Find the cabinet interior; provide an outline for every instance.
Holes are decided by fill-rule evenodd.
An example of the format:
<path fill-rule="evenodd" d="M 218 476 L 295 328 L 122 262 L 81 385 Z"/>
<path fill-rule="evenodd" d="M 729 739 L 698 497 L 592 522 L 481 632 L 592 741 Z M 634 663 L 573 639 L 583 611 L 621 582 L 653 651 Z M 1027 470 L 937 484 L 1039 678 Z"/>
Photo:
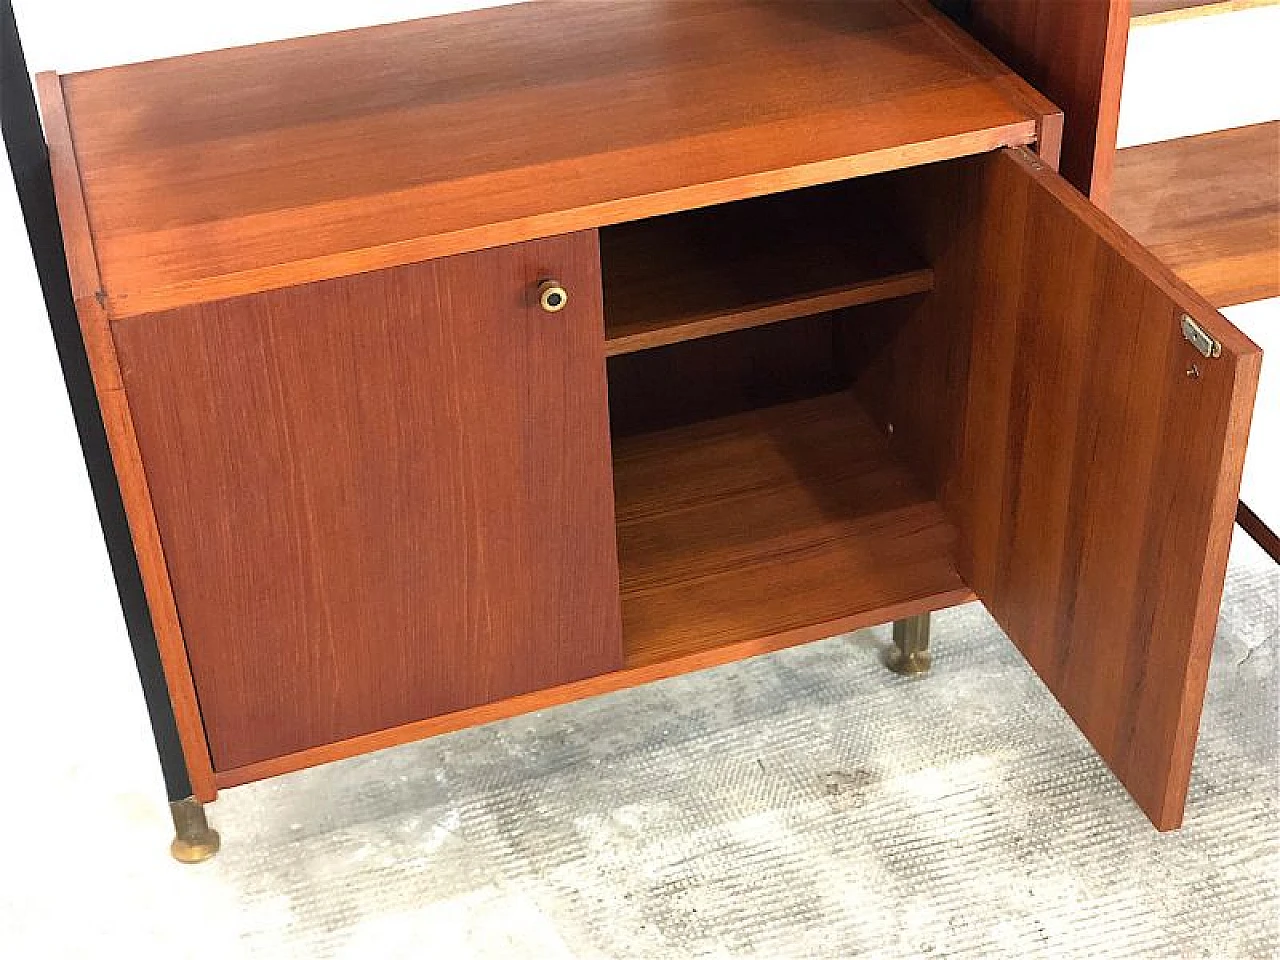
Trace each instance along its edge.
<path fill-rule="evenodd" d="M 877 362 L 910 327 L 935 286 L 934 270 L 887 212 L 894 189 L 892 178 L 871 177 L 600 230 L 623 628 L 628 667 L 648 666 L 733 644 L 801 642 L 892 619 L 908 604 L 925 610 L 950 605 L 967 589 L 956 570 L 956 534 L 911 455 L 894 448 L 891 408 L 869 397 L 884 381 Z"/>

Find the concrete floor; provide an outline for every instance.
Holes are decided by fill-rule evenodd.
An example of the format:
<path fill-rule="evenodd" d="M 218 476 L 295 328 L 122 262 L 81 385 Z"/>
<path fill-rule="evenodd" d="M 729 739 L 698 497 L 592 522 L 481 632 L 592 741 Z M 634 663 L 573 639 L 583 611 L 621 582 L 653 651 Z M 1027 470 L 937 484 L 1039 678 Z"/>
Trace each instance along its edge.
<path fill-rule="evenodd" d="M 67 757 L 42 773 L 54 788 L 6 810 L 6 869 L 0 872 L 0 956 L 71 957 L 615 958 L 1060 957 L 1265 957 L 1280 952 L 1280 812 L 1276 801 L 1280 691 L 1276 670 L 1280 571 L 1241 537 L 1234 552 L 1185 828 L 1164 836 L 1154 832 L 1000 632 L 976 604 L 937 616 L 934 673 L 921 681 L 902 680 L 879 665 L 889 634 L 881 628 L 225 792 L 212 809 L 224 851 L 210 864 L 184 868 L 168 860 L 165 814 L 134 691 L 115 679 L 98 689 L 99 734 L 114 737 L 110 753 Z M 131 735 L 111 728 L 126 715 Z"/>

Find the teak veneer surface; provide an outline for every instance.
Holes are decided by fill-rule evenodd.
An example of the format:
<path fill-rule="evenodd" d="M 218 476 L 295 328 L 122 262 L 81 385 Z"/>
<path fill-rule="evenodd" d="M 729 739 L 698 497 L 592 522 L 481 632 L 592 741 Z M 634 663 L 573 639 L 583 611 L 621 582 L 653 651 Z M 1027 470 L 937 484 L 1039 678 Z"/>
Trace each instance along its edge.
<path fill-rule="evenodd" d="M 1024 150 L 1010 150 L 893 175 L 902 227 L 935 265 L 936 285 L 894 343 L 883 412 L 958 531 L 957 559 L 961 574 L 1154 823 L 1163 830 L 1178 826 L 1183 815 L 1261 358 L 1259 349 L 1135 241 Z M 1208 361 L 1181 335 L 1182 315 L 1189 314 L 1221 344 L 1221 356 Z M 921 401 L 919 383 L 935 384 L 929 402 Z"/>
<path fill-rule="evenodd" d="M 954 566 L 955 534 L 939 508 L 890 452 L 886 439 L 848 391 L 660 432 L 626 438 L 615 442 L 614 465 L 624 635 L 628 667 L 641 667 L 744 641 L 785 639 L 793 643 L 835 635 L 867 623 L 871 612 L 918 600 L 942 607 L 969 593 Z"/>
<path fill-rule="evenodd" d="M 117 322 L 114 329 L 215 768 L 222 771 L 618 669 L 623 665 L 597 249 L 593 230 Z M 531 295 L 540 275 L 558 275 L 572 293 L 567 308 L 550 320 Z"/>
<path fill-rule="evenodd" d="M 802 4 L 783 0 L 613 0 L 601 3 L 541 1 L 61 77 L 97 256 L 112 316 L 121 317 L 702 206 L 1033 141 L 1053 107 L 927 5 L 886 0 Z"/>
<path fill-rule="evenodd" d="M 600 694 L 967 602 L 974 596 L 955 571 L 955 533 L 936 504 L 892 455 L 885 439 L 850 393 L 844 392 L 633 437 L 613 444 L 626 661 L 618 671 L 230 769 L 218 773 L 219 787 L 230 786 Z"/>
<path fill-rule="evenodd" d="M 883 223 L 867 217 L 865 211 L 826 190 L 786 194 L 617 226 L 601 231 L 601 253 L 604 278 L 607 355 L 616 355 L 923 292 L 933 287 L 932 270 Z"/>
<path fill-rule="evenodd" d="M 1130 18 L 1128 0 L 967 0 L 969 27 L 975 36 L 1063 109 L 1065 117 L 1060 173 L 1104 209 L 1109 206 Z"/>
<path fill-rule="evenodd" d="M 218 772 L 218 786 L 228 787 L 418 739 L 781 649 L 786 647 L 967 602 L 974 596 L 957 575 L 954 560 L 955 533 L 934 503 L 889 451 L 884 439 L 849 393 L 844 392 L 622 440 L 614 446 L 626 657 L 621 670 Z"/>
<path fill-rule="evenodd" d="M 1113 216 L 1194 289 L 1220 308 L 1280 295 L 1280 120 L 1120 150 L 1117 162 Z"/>

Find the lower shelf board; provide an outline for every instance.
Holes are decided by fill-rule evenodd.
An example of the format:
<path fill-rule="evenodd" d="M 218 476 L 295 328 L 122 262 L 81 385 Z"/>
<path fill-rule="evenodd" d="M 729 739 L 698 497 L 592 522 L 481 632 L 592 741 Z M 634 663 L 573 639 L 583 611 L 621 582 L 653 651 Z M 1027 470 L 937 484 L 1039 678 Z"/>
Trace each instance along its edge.
<path fill-rule="evenodd" d="M 891 618 L 882 612 L 910 601 L 945 607 L 967 592 L 954 563 L 955 533 L 937 505 L 894 458 L 875 424 L 849 393 L 844 392 L 616 442 L 614 456 L 626 666 L 641 667 L 734 648 L 742 644 L 759 651 L 830 636 Z"/>
<path fill-rule="evenodd" d="M 626 663 L 619 671 L 216 773 L 221 789 L 585 698 L 964 603 L 975 598 L 955 570 L 955 533 L 938 507 L 894 458 L 872 420 L 847 392 L 617 441 L 614 448 Z"/>

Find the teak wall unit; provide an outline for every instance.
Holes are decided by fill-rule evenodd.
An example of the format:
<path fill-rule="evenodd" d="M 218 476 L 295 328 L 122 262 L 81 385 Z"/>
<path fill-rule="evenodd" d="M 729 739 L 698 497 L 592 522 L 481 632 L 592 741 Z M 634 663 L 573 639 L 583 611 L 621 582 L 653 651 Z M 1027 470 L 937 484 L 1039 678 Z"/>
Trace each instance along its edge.
<path fill-rule="evenodd" d="M 1055 173 L 1063 118 L 1051 104 L 927 4 L 897 0 L 839 3 L 716 2 L 534 3 L 38 81 L 71 285 L 163 666 L 191 796 L 174 798 L 181 855 L 208 854 L 202 807 L 223 787 L 892 620 L 908 668 L 923 666 L 928 612 L 980 598 L 1156 825 L 1176 828 L 1182 817 L 1259 362 L 1259 350 Z"/>

